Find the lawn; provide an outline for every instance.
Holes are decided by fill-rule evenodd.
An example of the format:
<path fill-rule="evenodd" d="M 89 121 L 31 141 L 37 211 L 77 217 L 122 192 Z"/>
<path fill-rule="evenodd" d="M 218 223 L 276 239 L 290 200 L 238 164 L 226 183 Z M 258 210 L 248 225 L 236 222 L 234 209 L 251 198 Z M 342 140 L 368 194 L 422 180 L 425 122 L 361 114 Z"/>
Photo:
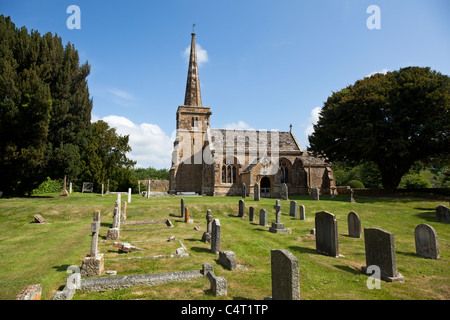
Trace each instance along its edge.
<path fill-rule="evenodd" d="M 300 220 L 289 216 L 289 201 L 281 201 L 283 208 L 281 222 L 293 231 L 289 234 L 274 234 L 258 224 L 259 210 L 264 207 L 269 212 L 269 224 L 275 220 L 274 199 L 263 199 L 257 202 L 250 198 L 245 198 L 246 218 L 237 218 L 239 197 L 184 197 L 193 223 L 188 225 L 180 216 L 180 196 L 155 197 L 147 199 L 135 194 L 127 207 L 127 221 L 137 220 L 170 219 L 175 228 L 152 228 L 163 225 L 149 225 L 134 231 L 121 231 L 120 239 L 144 250 L 127 254 L 118 252 L 111 240 L 106 241 L 106 233 L 112 222 L 115 195 L 106 195 L 74 193 L 66 199 L 52 193 L 40 197 L 0 199 L 0 299 L 14 299 L 24 286 L 38 283 L 42 285 L 42 299 L 51 299 L 54 293 L 64 287 L 68 266 L 81 264 L 82 259 L 89 253 L 91 236 L 90 227 L 94 210 L 101 210 L 101 221 L 99 251 L 105 255 L 105 270 L 116 270 L 118 275 L 128 275 L 177 271 L 200 270 L 203 263 L 213 263 L 215 275 L 226 277 L 228 296 L 219 298 L 210 294 L 208 280 L 204 278 L 181 283 L 172 283 L 150 287 L 140 286 L 100 293 L 76 292 L 74 300 L 109 299 L 191 299 L 195 300 L 230 299 L 244 299 L 259 300 L 271 295 L 270 249 L 287 249 L 299 259 L 301 300 L 331 299 L 344 300 L 450 299 L 450 225 L 436 222 L 435 207 L 440 204 L 449 205 L 449 199 L 398 197 L 364 197 L 355 195 L 356 203 L 349 203 L 346 194 L 330 200 L 330 196 L 322 196 L 320 201 L 313 201 L 307 196 L 290 197 L 306 207 L 306 220 Z M 368 277 L 360 272 L 361 266 L 365 265 L 364 238 L 348 238 L 347 216 L 350 211 L 358 212 L 363 227 L 376 227 L 394 233 L 396 257 L 398 270 L 404 277 L 405 283 L 381 283 L 381 289 L 368 289 L 366 282 Z M 334 258 L 315 253 L 315 237 L 309 233 L 314 226 L 314 213 L 324 210 L 335 214 L 338 222 L 340 258 Z M 220 219 L 222 230 L 221 249 L 234 251 L 238 263 L 246 268 L 233 271 L 225 270 L 218 262 L 218 256 L 209 251 L 211 245 L 200 241 L 206 228 L 206 209 L 211 209 L 213 217 Z M 422 258 L 415 253 L 414 228 L 423 223 L 431 225 L 438 234 L 440 259 L 436 260 Z M 134 259 L 127 258 L 174 254 L 182 244 L 187 250 L 189 257 Z M 248 206 L 255 206 L 255 222 L 248 222 Z M 32 223 L 34 214 L 41 214 L 48 223 L 42 224 Z M 166 241 L 172 236 L 176 236 L 174 242 Z"/>

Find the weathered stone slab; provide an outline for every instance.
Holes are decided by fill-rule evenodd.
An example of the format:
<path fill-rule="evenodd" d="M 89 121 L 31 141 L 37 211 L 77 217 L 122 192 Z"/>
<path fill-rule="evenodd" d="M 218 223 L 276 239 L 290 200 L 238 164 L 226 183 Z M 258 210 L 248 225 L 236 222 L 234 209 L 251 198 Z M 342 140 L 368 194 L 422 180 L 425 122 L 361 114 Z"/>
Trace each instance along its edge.
<path fill-rule="evenodd" d="M 107 232 L 107 236 L 106 239 L 109 240 L 118 240 L 119 238 L 120 232 L 119 228 L 114 228 L 110 227 Z"/>
<path fill-rule="evenodd" d="M 144 249 L 137 247 L 136 247 L 130 244 L 131 243 L 123 242 L 114 242 L 113 246 L 117 248 L 119 248 L 119 250 L 127 253 L 135 251 L 141 251 Z"/>
<path fill-rule="evenodd" d="M 212 223 L 212 227 L 211 244 L 211 252 L 216 253 L 216 254 L 219 253 L 221 246 L 221 227 L 219 219 L 214 219 Z"/>
<path fill-rule="evenodd" d="M 348 232 L 350 237 L 359 238 L 361 238 L 361 222 L 359 217 L 357 213 L 352 211 L 348 215 L 347 219 L 348 227 Z"/>
<path fill-rule="evenodd" d="M 300 300 L 299 268 L 299 263 L 297 258 L 292 253 L 287 250 L 282 249 L 278 250 L 271 250 L 271 265 L 272 287 L 272 300 Z"/>
<path fill-rule="evenodd" d="M 244 200 L 240 199 L 242 200 L 239 200 L 239 210 L 238 217 L 243 217 L 245 213 L 245 204 Z"/>
<path fill-rule="evenodd" d="M 254 186 L 254 201 L 260 201 L 260 187 L 258 183 L 255 183 Z"/>
<path fill-rule="evenodd" d="M 42 290 L 42 288 L 40 284 L 33 284 L 35 285 L 30 285 L 23 288 L 21 292 L 17 295 L 16 300 L 41 300 Z"/>
<path fill-rule="evenodd" d="M 415 240 L 416 254 L 426 258 L 439 259 L 439 254 L 438 241 L 436 232 L 433 227 L 427 224 L 419 224 L 415 229 Z"/>
<path fill-rule="evenodd" d="M 185 200 L 182 198 L 180 202 L 181 202 L 180 207 L 181 205 L 181 217 L 184 217 L 185 211 Z"/>
<path fill-rule="evenodd" d="M 203 233 L 202 240 L 204 242 L 209 243 L 211 242 L 212 224 L 213 217 L 212 216 L 210 208 L 209 210 L 208 208 L 206 217 L 207 225 L 207 231 Z"/>
<path fill-rule="evenodd" d="M 319 188 L 315 187 L 317 188 L 311 188 L 311 200 L 319 201 Z"/>
<path fill-rule="evenodd" d="M 339 257 L 338 235 L 337 221 L 334 214 L 325 211 L 317 212 L 315 218 L 316 240 L 316 249 L 319 253 L 330 256 L 335 257 Z"/>
<path fill-rule="evenodd" d="M 232 251 L 220 251 L 219 254 L 219 263 L 225 268 L 230 270 L 234 270 L 237 268 L 236 257 L 234 252 Z"/>
<path fill-rule="evenodd" d="M 46 223 L 45 219 L 40 215 L 38 214 L 36 214 L 33 216 L 35 220 L 34 219 L 34 223 L 39 223 L 41 224 Z"/>
<path fill-rule="evenodd" d="M 267 226 L 268 222 L 267 210 L 266 209 L 262 209 L 260 210 L 259 221 L 259 225 L 263 226 Z"/>
<path fill-rule="evenodd" d="M 293 217 L 297 217 L 297 202 L 295 201 L 290 201 L 290 208 L 289 215 Z"/>
<path fill-rule="evenodd" d="M 380 269 L 380 279 L 388 282 L 403 282 L 404 278 L 397 270 L 394 240 L 394 234 L 378 228 L 364 228 L 364 235 L 366 259 L 366 266 L 362 266 L 363 273 L 367 273 L 367 268 L 372 265 L 378 266 Z"/>
<path fill-rule="evenodd" d="M 211 292 L 216 296 L 226 296 L 227 294 L 227 283 L 225 278 L 223 277 L 218 277 L 213 274 L 215 273 L 207 272 L 206 276 L 210 283 L 211 287 Z"/>
<path fill-rule="evenodd" d="M 102 275 L 104 272 L 104 259 L 103 254 L 98 254 L 94 257 L 92 257 L 88 256 L 83 259 L 81 267 L 81 276 L 84 277 L 89 277 L 98 275 Z"/>
<path fill-rule="evenodd" d="M 249 221 L 252 222 L 254 221 L 255 215 L 255 208 L 253 207 L 249 207 Z"/>
<path fill-rule="evenodd" d="M 299 219 L 301 220 L 305 220 L 306 218 L 305 210 L 305 206 L 304 205 L 300 205 L 299 208 Z"/>
<path fill-rule="evenodd" d="M 437 222 L 439 222 L 450 223 L 450 209 L 447 207 L 443 205 L 440 205 L 436 207 L 436 218 Z"/>

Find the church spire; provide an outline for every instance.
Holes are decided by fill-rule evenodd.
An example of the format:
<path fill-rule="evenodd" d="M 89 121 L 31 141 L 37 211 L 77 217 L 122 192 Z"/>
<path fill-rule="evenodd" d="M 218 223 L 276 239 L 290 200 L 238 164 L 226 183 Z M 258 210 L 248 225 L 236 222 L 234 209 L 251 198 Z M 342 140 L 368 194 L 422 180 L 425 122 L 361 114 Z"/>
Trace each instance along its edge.
<path fill-rule="evenodd" d="M 197 58 L 195 40 L 195 33 L 192 33 L 189 64 L 188 74 L 186 88 L 184 105 L 189 106 L 202 106 L 201 96 L 200 89 L 200 83 L 199 79 Z"/>

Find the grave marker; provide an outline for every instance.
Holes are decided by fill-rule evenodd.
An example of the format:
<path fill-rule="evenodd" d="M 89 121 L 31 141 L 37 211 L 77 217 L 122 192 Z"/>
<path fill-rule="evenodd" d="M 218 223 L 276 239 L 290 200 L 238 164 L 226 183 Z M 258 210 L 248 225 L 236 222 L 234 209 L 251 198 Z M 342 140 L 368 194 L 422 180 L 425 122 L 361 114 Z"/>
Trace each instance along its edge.
<path fill-rule="evenodd" d="M 240 199 L 242 200 L 239 200 L 239 210 L 238 217 L 243 217 L 245 212 L 245 204 L 244 200 Z"/>
<path fill-rule="evenodd" d="M 281 200 L 288 200 L 288 187 L 286 183 L 283 183 L 281 186 Z"/>
<path fill-rule="evenodd" d="M 304 220 L 306 219 L 305 212 L 305 207 L 304 205 L 300 205 L 299 208 L 299 218 L 300 220 Z"/>
<path fill-rule="evenodd" d="M 203 233 L 202 240 L 204 242 L 209 243 L 211 242 L 212 224 L 213 217 L 212 216 L 210 208 L 209 210 L 208 208 L 206 216 L 207 226 L 207 231 Z"/>
<path fill-rule="evenodd" d="M 271 250 L 271 264 L 272 298 L 274 300 L 300 300 L 299 266 L 299 260 L 290 252 L 287 250 L 281 249 L 279 250 Z"/>
<path fill-rule="evenodd" d="M 263 226 L 267 226 L 268 222 L 267 215 L 267 211 L 266 209 L 262 209 L 260 210 L 259 221 L 259 225 Z"/>
<path fill-rule="evenodd" d="M 316 242 L 316 248 L 317 252 L 334 257 L 339 257 L 338 237 L 338 233 L 337 222 L 335 215 L 325 211 L 317 212 L 315 216 Z"/>
<path fill-rule="evenodd" d="M 436 232 L 433 227 L 427 224 L 419 224 L 415 229 L 415 240 L 416 254 L 426 258 L 439 259 L 439 254 L 438 241 Z"/>
<path fill-rule="evenodd" d="M 319 201 L 319 188 L 315 187 L 316 188 L 311 188 L 311 200 Z"/>
<path fill-rule="evenodd" d="M 289 233 L 290 231 L 290 229 L 286 229 L 284 225 L 280 220 L 282 207 L 280 204 L 280 200 L 276 200 L 276 205 L 275 203 L 274 208 L 276 211 L 276 222 L 272 223 L 272 225 L 269 229 L 269 232 L 276 233 Z"/>
<path fill-rule="evenodd" d="M 255 208 L 251 206 L 250 208 L 249 206 L 249 221 L 252 222 L 254 221 L 255 212 Z"/>
<path fill-rule="evenodd" d="M 440 205 L 436 207 L 436 218 L 437 222 L 439 222 L 450 223 L 450 209 L 447 207 L 443 205 Z"/>
<path fill-rule="evenodd" d="M 219 253 L 221 246 L 221 227 L 219 219 L 214 219 L 212 223 L 212 227 L 211 244 L 211 252 L 216 253 L 216 254 Z"/>
<path fill-rule="evenodd" d="M 104 259 L 103 254 L 98 254 L 98 238 L 100 226 L 100 210 L 94 210 L 93 221 L 91 225 L 91 230 L 92 236 L 91 243 L 90 254 L 85 257 L 82 262 L 81 267 L 81 276 L 86 277 L 98 275 L 102 275 L 104 272 Z"/>
<path fill-rule="evenodd" d="M 295 217 L 297 216 L 297 202 L 295 201 L 290 201 L 290 209 L 289 214 L 290 216 Z"/>
<path fill-rule="evenodd" d="M 349 213 L 347 218 L 348 226 L 348 232 L 350 237 L 359 238 L 361 238 L 361 222 L 359 217 L 358 214 L 352 211 L 352 212 Z"/>
<path fill-rule="evenodd" d="M 260 201 L 260 188 L 258 183 L 255 183 L 254 186 L 254 201 Z"/>
<path fill-rule="evenodd" d="M 46 223 L 45 219 L 40 215 L 38 214 L 36 214 L 33 216 L 35 220 L 34 219 L 34 223 L 39 223 L 41 224 Z"/>

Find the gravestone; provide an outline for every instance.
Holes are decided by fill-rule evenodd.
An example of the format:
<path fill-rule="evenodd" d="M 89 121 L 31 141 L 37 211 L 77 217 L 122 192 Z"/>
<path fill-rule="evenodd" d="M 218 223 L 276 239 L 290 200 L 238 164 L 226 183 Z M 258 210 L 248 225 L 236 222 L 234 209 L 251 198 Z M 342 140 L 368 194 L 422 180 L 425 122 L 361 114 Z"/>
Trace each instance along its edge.
<path fill-rule="evenodd" d="M 92 236 L 91 243 L 90 254 L 85 257 L 82 262 L 81 267 L 81 276 L 86 277 L 100 275 L 104 274 L 104 259 L 103 254 L 98 254 L 98 238 L 100 226 L 100 211 L 95 209 L 93 218 L 93 222 L 91 225 L 91 230 Z"/>
<path fill-rule="evenodd" d="M 246 198 L 246 184 L 244 183 L 242 183 L 242 198 Z"/>
<path fill-rule="evenodd" d="M 141 251 L 144 249 L 131 245 L 130 243 L 124 242 L 114 242 L 113 246 L 117 248 L 119 248 L 120 251 L 127 253 L 135 251 Z"/>
<path fill-rule="evenodd" d="M 128 203 L 132 202 L 131 201 L 131 193 L 132 189 L 130 188 L 128 188 Z"/>
<path fill-rule="evenodd" d="M 290 201 L 290 209 L 289 214 L 290 216 L 295 217 L 297 216 L 297 202 L 295 201 Z"/>
<path fill-rule="evenodd" d="M 203 233 L 202 240 L 204 242 L 209 243 L 211 242 L 212 224 L 213 217 L 212 216 L 210 208 L 209 210 L 208 208 L 206 216 L 207 226 L 207 231 Z"/>
<path fill-rule="evenodd" d="M 117 240 L 119 239 L 120 227 L 120 220 L 119 205 L 117 201 L 116 201 L 115 205 L 114 210 L 113 222 L 112 227 L 109 228 L 107 234 L 107 240 Z"/>
<path fill-rule="evenodd" d="M 350 197 L 349 202 L 352 203 L 356 203 L 356 202 L 354 198 L 354 190 L 352 189 L 350 189 Z"/>
<path fill-rule="evenodd" d="M 437 222 L 439 222 L 450 223 L 450 209 L 447 207 L 443 205 L 440 205 L 436 207 L 436 218 Z"/>
<path fill-rule="evenodd" d="M 34 219 L 34 223 L 39 223 L 41 224 L 46 223 L 45 219 L 40 215 L 38 214 L 36 214 L 33 216 L 35 220 Z"/>
<path fill-rule="evenodd" d="M 316 188 L 311 188 L 311 200 L 319 201 L 319 188 L 315 187 Z"/>
<path fill-rule="evenodd" d="M 260 201 L 260 187 L 258 183 L 255 183 L 254 186 L 254 201 Z"/>
<path fill-rule="evenodd" d="M 271 227 L 269 228 L 269 232 L 276 233 L 289 233 L 290 231 L 290 229 L 286 229 L 283 223 L 280 222 L 282 206 L 280 204 L 280 200 L 276 200 L 276 205 L 275 203 L 274 208 L 276 211 L 276 222 L 273 222 Z"/>
<path fill-rule="evenodd" d="M 237 266 L 235 253 L 232 251 L 220 251 L 219 254 L 219 263 L 225 268 L 229 270 L 236 270 Z"/>
<path fill-rule="evenodd" d="M 211 252 L 216 253 L 216 254 L 219 253 L 221 246 L 221 227 L 219 219 L 214 219 L 212 225 L 211 244 Z"/>
<path fill-rule="evenodd" d="M 366 266 L 362 266 L 362 272 L 366 274 L 368 267 L 374 265 L 380 267 L 380 279 L 389 282 L 403 282 L 404 278 L 397 270 L 394 240 L 394 234 L 378 228 L 364 228 L 365 253 L 366 255 Z"/>
<path fill-rule="evenodd" d="M 70 182 L 69 185 L 69 194 L 73 193 L 72 192 L 72 182 Z"/>
<path fill-rule="evenodd" d="M 69 194 L 66 187 L 66 180 L 67 178 L 65 174 L 63 182 L 63 189 L 60 194 L 60 196 L 68 196 Z"/>
<path fill-rule="evenodd" d="M 238 217 L 243 217 L 245 212 L 245 204 L 244 200 L 240 199 L 242 200 L 239 200 L 239 210 Z"/>
<path fill-rule="evenodd" d="M 255 208 L 251 206 L 250 208 L 249 206 L 249 221 L 252 222 L 254 221 L 255 212 Z"/>
<path fill-rule="evenodd" d="M 182 197 L 181 199 L 181 217 L 184 217 L 185 209 L 185 201 Z"/>
<path fill-rule="evenodd" d="M 185 212 L 184 216 L 186 224 L 187 223 L 193 223 L 193 219 L 190 219 L 189 215 L 189 211 L 188 207 L 185 207 Z"/>
<path fill-rule="evenodd" d="M 263 226 L 267 226 L 268 222 L 267 214 L 267 210 L 266 209 L 262 209 L 260 210 L 259 221 L 259 225 Z"/>
<path fill-rule="evenodd" d="M 339 257 L 338 237 L 338 233 L 337 222 L 335 215 L 325 211 L 317 212 L 315 216 L 316 242 L 316 251 L 322 254 L 334 257 Z"/>
<path fill-rule="evenodd" d="M 149 178 L 147 186 L 147 192 L 146 196 L 148 200 L 150 197 L 150 192 L 151 182 Z"/>
<path fill-rule="evenodd" d="M 306 218 L 305 211 L 305 207 L 304 205 L 300 205 L 299 208 L 299 219 L 301 220 L 305 220 Z"/>
<path fill-rule="evenodd" d="M 358 214 L 352 211 L 352 212 L 349 213 L 347 218 L 348 226 L 348 232 L 350 237 L 359 238 L 361 238 L 361 222 L 359 217 Z"/>
<path fill-rule="evenodd" d="M 271 250 L 271 271 L 272 293 L 272 300 L 300 300 L 299 264 L 298 259 L 290 252 L 284 249 L 276 250 Z"/>
<path fill-rule="evenodd" d="M 337 188 L 335 187 L 330 187 L 332 194 L 331 195 L 331 199 L 332 199 L 336 198 L 335 191 Z"/>
<path fill-rule="evenodd" d="M 104 184 L 102 184 L 101 189 L 101 195 L 104 196 Z"/>
<path fill-rule="evenodd" d="M 286 183 L 283 183 L 281 186 L 281 200 L 288 200 L 288 187 Z"/>
<path fill-rule="evenodd" d="M 91 182 L 83 182 L 82 187 L 82 193 L 88 192 L 91 193 L 93 192 L 93 183 Z"/>
<path fill-rule="evenodd" d="M 439 259 L 439 254 L 438 241 L 436 232 L 433 227 L 427 224 L 419 224 L 415 229 L 415 240 L 416 254 L 426 258 Z"/>
<path fill-rule="evenodd" d="M 125 200 L 123 203 L 123 209 L 121 214 L 121 218 L 122 220 L 126 220 L 127 218 L 127 203 Z"/>

